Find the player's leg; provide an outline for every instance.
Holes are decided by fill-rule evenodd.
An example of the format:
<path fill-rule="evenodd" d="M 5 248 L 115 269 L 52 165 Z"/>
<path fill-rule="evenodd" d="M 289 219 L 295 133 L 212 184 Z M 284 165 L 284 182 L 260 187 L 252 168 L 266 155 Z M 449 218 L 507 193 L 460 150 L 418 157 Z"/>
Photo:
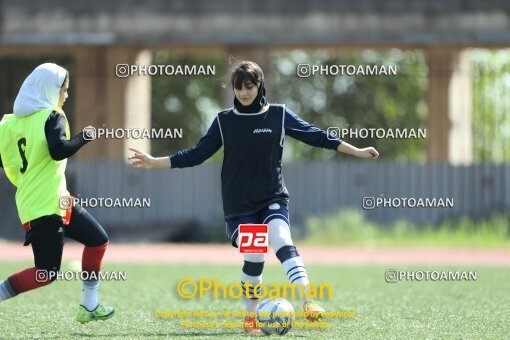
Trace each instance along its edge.
<path fill-rule="evenodd" d="M 30 231 L 27 232 L 25 246 L 31 243 L 34 256 L 34 260 L 35 266 L 18 272 L 12 275 L 7 279 L 0 283 L 0 301 L 2 301 L 20 294 L 49 284 L 57 278 L 56 274 L 60 269 L 64 240 L 63 225 L 60 216 L 45 216 L 30 222 Z"/>
<path fill-rule="evenodd" d="M 282 203 L 272 203 L 263 213 L 264 218 L 263 223 L 269 225 L 269 242 L 271 247 L 282 264 L 288 279 L 291 284 L 300 285 L 301 289 L 300 299 L 307 317 L 312 320 L 323 316 L 324 309 L 312 300 L 307 298 L 307 292 L 310 289 L 308 276 L 304 262 L 293 243 L 290 230 L 290 226 L 287 206 Z"/>
<path fill-rule="evenodd" d="M 100 224 L 82 207 L 76 204 L 73 208 L 70 224 L 65 229 L 65 235 L 83 244 L 84 248 L 82 256 L 82 271 L 87 273 L 87 277 L 97 278 L 99 271 L 100 271 L 103 257 L 109 242 L 107 234 Z M 81 323 L 97 320 L 104 320 L 113 316 L 115 312 L 115 308 L 102 306 L 98 300 L 99 285 L 100 283 L 98 279 L 90 279 L 88 280 L 83 280 L 82 299 L 77 318 Z"/>
<path fill-rule="evenodd" d="M 245 309 L 248 314 L 245 318 L 244 328 L 246 332 L 252 334 L 260 332 L 256 324 L 256 316 L 259 300 L 255 295 L 255 290 L 254 286 L 262 283 L 262 275 L 264 264 L 264 254 L 243 254 L 244 260 L 242 271 L 241 283 L 243 292 L 243 299 L 245 303 Z M 258 286 L 256 293 L 260 296 L 261 291 Z M 246 287 L 249 281 L 248 289 Z"/>
<path fill-rule="evenodd" d="M 244 326 L 245 332 L 252 334 L 259 333 L 260 331 L 256 325 L 256 316 L 255 318 L 259 300 L 254 295 L 254 286 L 258 284 L 262 283 L 262 275 L 264 264 L 264 254 L 243 254 L 244 262 L 241 273 L 241 283 L 243 291 L 243 300 L 245 304 L 245 309 L 248 314 L 245 319 Z M 227 222 L 227 234 L 229 237 L 233 246 L 237 248 L 238 246 L 238 226 L 241 224 L 252 224 L 259 223 L 258 213 L 244 217 Z M 247 283 L 249 283 L 249 288 L 247 289 Z M 256 292 L 260 294 L 260 289 Z"/>

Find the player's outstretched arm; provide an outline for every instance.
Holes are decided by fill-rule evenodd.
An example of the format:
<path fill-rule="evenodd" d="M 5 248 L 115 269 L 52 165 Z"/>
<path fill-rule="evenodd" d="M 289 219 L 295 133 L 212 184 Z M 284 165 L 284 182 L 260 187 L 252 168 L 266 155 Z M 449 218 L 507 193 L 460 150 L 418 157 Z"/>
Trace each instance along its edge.
<path fill-rule="evenodd" d="M 150 169 L 165 168 L 184 168 L 196 166 L 201 164 L 219 150 L 222 145 L 221 133 L 217 119 L 215 118 L 206 135 L 202 137 L 194 148 L 179 151 L 175 154 L 169 157 L 160 157 L 156 158 L 144 152 L 132 148 L 128 149 L 132 151 L 136 154 L 128 158 L 131 166 L 138 168 Z"/>
<path fill-rule="evenodd" d="M 344 141 L 337 147 L 337 151 L 352 155 L 360 158 L 377 160 L 376 159 L 380 156 L 376 149 L 372 147 L 368 147 L 360 149 L 351 145 Z"/>
<path fill-rule="evenodd" d="M 171 164 L 170 157 L 154 157 L 147 153 L 138 150 L 133 148 L 129 148 L 129 150 L 133 151 L 134 155 L 128 158 L 129 164 L 133 167 L 137 168 L 150 169 L 167 168 L 171 168 Z"/>

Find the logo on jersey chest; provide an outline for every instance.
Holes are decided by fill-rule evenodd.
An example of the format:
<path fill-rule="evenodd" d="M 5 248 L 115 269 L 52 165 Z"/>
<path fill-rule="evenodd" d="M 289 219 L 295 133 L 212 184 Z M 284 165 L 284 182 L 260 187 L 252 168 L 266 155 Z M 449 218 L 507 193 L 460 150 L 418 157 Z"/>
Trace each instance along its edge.
<path fill-rule="evenodd" d="M 253 134 L 264 133 L 272 133 L 272 130 L 268 128 L 264 128 L 262 129 L 258 128 L 253 130 Z"/>

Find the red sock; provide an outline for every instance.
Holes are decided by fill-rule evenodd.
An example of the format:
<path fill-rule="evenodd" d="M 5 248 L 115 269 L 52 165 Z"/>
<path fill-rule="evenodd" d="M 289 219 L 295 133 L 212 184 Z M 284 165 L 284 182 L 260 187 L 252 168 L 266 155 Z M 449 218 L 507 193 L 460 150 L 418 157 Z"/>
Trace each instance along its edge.
<path fill-rule="evenodd" d="M 100 271 L 101 267 L 102 260 L 107 247 L 109 245 L 109 241 L 102 245 L 91 247 L 85 246 L 83 251 L 82 260 L 82 271 L 90 273 L 94 273 L 96 274 Z"/>
<path fill-rule="evenodd" d="M 9 283 L 14 292 L 18 294 L 38 288 L 50 284 L 52 281 L 47 278 L 42 272 L 44 271 L 36 268 L 37 267 L 32 267 L 18 272 L 12 275 L 8 279 Z"/>

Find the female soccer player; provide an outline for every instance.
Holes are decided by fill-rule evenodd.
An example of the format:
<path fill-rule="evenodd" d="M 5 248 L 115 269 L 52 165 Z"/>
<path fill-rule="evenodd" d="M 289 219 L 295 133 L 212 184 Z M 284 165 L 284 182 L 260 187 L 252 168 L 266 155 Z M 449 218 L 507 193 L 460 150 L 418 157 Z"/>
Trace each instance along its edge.
<path fill-rule="evenodd" d="M 269 243 L 283 265 L 286 274 L 291 283 L 303 286 L 306 292 L 309 281 L 305 265 L 292 241 L 289 224 L 288 204 L 289 196 L 282 177 L 282 156 L 285 134 L 313 146 L 344 152 L 362 158 L 378 159 L 379 154 L 373 147 L 359 149 L 338 140 L 329 139 L 325 132 L 299 118 L 296 114 L 283 105 L 269 104 L 265 98 L 264 77 L 261 68 L 253 62 L 245 61 L 234 67 L 231 76 L 231 83 L 235 95 L 234 107 L 218 113 L 206 135 L 200 139 L 195 148 L 180 151 L 170 157 L 155 158 L 148 154 L 135 149 L 131 149 L 135 154 L 129 158 L 132 166 L 139 168 L 185 168 L 201 164 L 223 146 L 224 154 L 221 178 L 224 214 L 227 225 L 227 233 L 234 247 L 238 245 L 238 225 L 243 224 L 269 224 Z M 241 283 L 249 281 L 253 286 L 262 282 L 262 275 L 264 260 L 263 254 L 244 254 Z M 324 311 L 318 304 L 303 297 L 302 301 L 304 310 L 309 319 L 321 318 Z M 247 317 L 245 321 L 245 332 L 250 333 L 259 333 L 253 318 Z M 245 298 L 246 311 L 252 313 L 257 311 L 258 300 Z"/>
<path fill-rule="evenodd" d="M 0 163 L 9 179 L 16 187 L 16 203 L 20 219 L 26 232 L 25 246 L 32 245 L 35 266 L 16 273 L 12 275 L 0 283 L 0 302 L 22 293 L 47 285 L 56 279 L 61 263 L 65 235 L 85 245 L 82 257 L 82 265 L 83 277 L 96 278 L 101 266 L 103 256 L 109 243 L 107 234 L 98 222 L 82 207 L 74 203 L 66 187 L 65 171 L 67 159 L 87 143 L 82 132 L 71 138 L 66 116 L 62 107 L 68 97 L 69 77 L 67 70 L 55 64 L 47 63 L 39 66 L 25 79 L 15 100 L 13 114 L 5 115 L 0 123 Z M 82 323 L 97 320 L 104 320 L 113 316 L 116 309 L 98 304 L 99 280 L 83 280 L 82 303 L 79 307 L 77 320 Z"/>

